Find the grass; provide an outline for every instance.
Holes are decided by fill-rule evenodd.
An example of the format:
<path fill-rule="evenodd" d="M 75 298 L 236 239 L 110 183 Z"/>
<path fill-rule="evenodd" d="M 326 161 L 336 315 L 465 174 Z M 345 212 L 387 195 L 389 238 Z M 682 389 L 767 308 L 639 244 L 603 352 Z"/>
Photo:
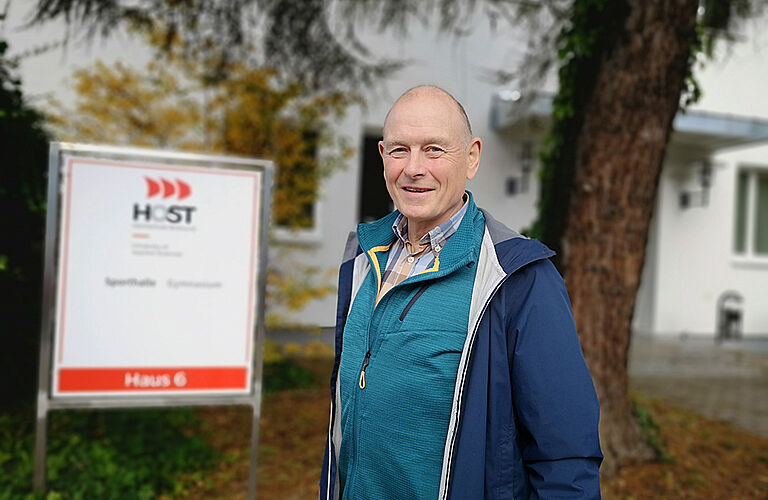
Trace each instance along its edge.
<path fill-rule="evenodd" d="M 641 432 L 646 443 L 655 451 L 659 461 L 663 463 L 670 463 L 674 462 L 674 458 L 669 455 L 664 441 L 661 436 L 661 431 L 653 416 L 651 411 L 648 406 L 648 401 L 639 394 L 635 394 L 633 398 L 633 415 L 640 428 Z"/>
<path fill-rule="evenodd" d="M 716 499 L 765 500 L 768 496 L 768 440 L 745 432 L 725 422 L 706 418 L 661 401 L 638 396 L 636 400 L 640 408 L 644 408 L 657 431 L 654 442 L 661 446 L 662 455 L 658 462 L 634 465 L 621 469 L 615 477 L 602 481 L 603 498 L 607 500 L 672 499 Z"/>
<path fill-rule="evenodd" d="M 67 499 L 204 499 L 237 500 L 246 498 L 248 476 L 251 417 L 249 408 L 228 406 L 178 410 L 86 411 L 59 412 L 53 415 L 49 456 L 50 490 L 46 500 Z M 768 439 L 757 437 L 723 422 L 705 418 L 663 402 L 638 396 L 635 412 L 649 442 L 663 452 L 661 461 L 624 467 L 615 477 L 602 479 L 603 499 L 615 500 L 720 498 L 724 499 L 768 499 Z M 328 378 L 332 362 L 329 358 L 302 358 L 265 365 L 265 392 L 260 423 L 259 474 L 259 497 L 284 500 L 316 498 L 328 416 Z M 29 492 L 32 471 L 31 458 L 33 413 L 29 411 L 13 415 L 0 414 L 0 499 L 35 499 Z"/>
<path fill-rule="evenodd" d="M 81 410 L 58 411 L 50 413 L 47 464 L 48 489 L 45 496 L 31 494 L 31 485 L 33 470 L 34 408 L 28 407 L 17 411 L 0 413 L 0 500 L 36 499 L 55 500 L 61 499 L 142 500 L 167 496 L 183 498 L 191 494 L 190 489 L 198 489 L 208 484 L 207 473 L 218 465 L 248 460 L 247 449 L 229 453 L 213 447 L 203 426 L 210 422 L 200 417 L 208 414 L 205 409 L 176 408 L 164 409 Z M 316 381 L 316 374 L 293 362 L 283 360 L 267 363 L 264 367 L 264 394 L 272 394 L 311 387 Z M 247 438 L 250 431 L 250 408 L 227 408 L 246 417 L 238 427 L 222 427 L 217 431 Z"/>
<path fill-rule="evenodd" d="M 705 418 L 661 401 L 636 395 L 636 412 L 648 440 L 662 452 L 660 461 L 624 467 L 615 477 L 602 479 L 602 493 L 605 500 L 684 499 L 716 499 L 765 500 L 768 496 L 768 439 L 757 437 L 724 422 Z M 259 497 L 273 499 L 313 499 L 317 497 L 319 476 L 328 420 L 328 388 L 326 383 L 332 362 L 321 360 L 301 360 L 300 364 L 318 375 L 319 382 L 302 390 L 276 393 L 266 397 L 263 406 L 259 460 Z M 210 483 L 193 490 L 190 499 L 244 500 L 247 489 L 248 444 L 247 435 L 235 436 L 221 429 L 245 428 L 250 424 L 249 415 L 235 408 L 208 408 L 202 416 L 209 441 L 220 451 L 239 458 L 222 465 L 210 475 Z"/>

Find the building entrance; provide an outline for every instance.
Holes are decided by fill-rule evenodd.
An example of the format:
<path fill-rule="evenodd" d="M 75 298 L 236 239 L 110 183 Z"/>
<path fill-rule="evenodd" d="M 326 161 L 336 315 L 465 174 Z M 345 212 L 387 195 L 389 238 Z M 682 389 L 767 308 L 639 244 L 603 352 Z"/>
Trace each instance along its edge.
<path fill-rule="evenodd" d="M 388 194 L 384 180 L 382 161 L 378 149 L 378 143 L 381 135 L 364 135 L 361 162 L 360 189 L 359 222 L 370 222 L 378 219 L 386 215 L 395 208 Z"/>

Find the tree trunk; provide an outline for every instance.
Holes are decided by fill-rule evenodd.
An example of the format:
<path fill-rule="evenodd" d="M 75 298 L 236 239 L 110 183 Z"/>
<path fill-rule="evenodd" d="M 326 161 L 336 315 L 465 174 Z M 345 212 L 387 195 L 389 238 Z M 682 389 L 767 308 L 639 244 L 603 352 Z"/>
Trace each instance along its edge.
<path fill-rule="evenodd" d="M 566 227 L 562 242 L 562 263 L 584 352 L 593 377 L 601 404 L 600 435 L 605 459 L 603 473 L 611 474 L 622 465 L 651 458 L 654 452 L 644 442 L 632 415 L 628 392 L 627 367 L 631 322 L 644 259 L 647 238 L 662 162 L 683 87 L 695 38 L 697 0 L 628 0 L 629 12 L 624 32 L 613 49 L 606 52 L 595 76 L 595 88 L 586 104 L 583 125 L 577 135 L 574 159 L 575 166 Z"/>

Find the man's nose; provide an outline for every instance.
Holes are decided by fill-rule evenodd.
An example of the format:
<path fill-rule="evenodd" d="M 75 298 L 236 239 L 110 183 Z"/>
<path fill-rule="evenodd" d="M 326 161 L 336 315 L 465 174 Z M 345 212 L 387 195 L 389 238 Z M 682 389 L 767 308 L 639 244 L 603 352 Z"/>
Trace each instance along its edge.
<path fill-rule="evenodd" d="M 404 173 L 409 177 L 414 178 L 422 176 L 425 174 L 425 168 L 424 159 L 418 151 L 413 154 L 409 155 L 408 161 L 404 169 Z"/>

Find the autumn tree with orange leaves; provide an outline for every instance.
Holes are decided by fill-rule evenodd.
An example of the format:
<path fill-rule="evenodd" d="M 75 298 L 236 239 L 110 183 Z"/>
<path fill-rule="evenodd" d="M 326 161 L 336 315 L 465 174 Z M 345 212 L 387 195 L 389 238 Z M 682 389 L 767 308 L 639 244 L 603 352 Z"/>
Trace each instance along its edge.
<path fill-rule="evenodd" d="M 277 166 L 273 206 L 273 223 L 279 226 L 297 229 L 312 227 L 313 221 L 312 207 L 317 198 L 319 183 L 345 160 L 351 151 L 344 140 L 327 134 L 329 120 L 340 118 L 351 99 L 339 93 L 317 96 L 307 96 L 298 84 L 278 85 L 278 76 L 273 70 L 233 65 L 225 78 L 213 83 L 202 81 L 194 71 L 200 69 L 179 61 L 170 66 L 152 60 L 142 71 L 117 63 L 111 66 L 98 61 L 93 67 L 77 70 L 73 76 L 73 86 L 77 96 L 74 106 L 69 109 L 55 102 L 49 115 L 55 136 L 63 140 L 212 152 L 272 159 Z"/>

